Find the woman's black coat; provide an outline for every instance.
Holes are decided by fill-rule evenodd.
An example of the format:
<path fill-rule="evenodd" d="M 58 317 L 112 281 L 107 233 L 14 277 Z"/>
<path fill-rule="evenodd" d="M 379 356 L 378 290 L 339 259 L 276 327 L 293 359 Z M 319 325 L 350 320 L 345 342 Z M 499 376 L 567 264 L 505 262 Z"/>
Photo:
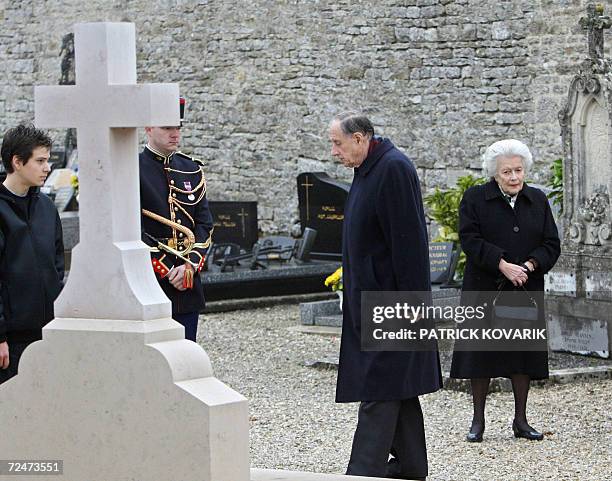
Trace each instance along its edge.
<path fill-rule="evenodd" d="M 504 277 L 499 270 L 499 263 L 502 258 L 511 263 L 520 264 L 532 258 L 536 260 L 538 267 L 529 275 L 526 290 L 542 295 L 544 288 L 544 276 L 555 264 L 560 254 L 560 243 L 557 229 L 547 197 L 543 192 L 526 184 L 518 195 L 513 209 L 503 196 L 495 180 L 491 179 L 488 183 L 470 188 L 465 193 L 460 205 L 459 218 L 459 234 L 461 246 L 467 257 L 463 286 L 462 302 L 466 302 L 467 292 L 482 292 L 479 302 L 490 301 Z M 462 352 L 455 350 L 450 376 L 461 378 L 494 377 L 507 377 L 513 374 L 527 374 L 536 379 L 548 377 L 547 352 Z M 540 323 L 544 324 L 543 302 L 540 302 Z M 513 289 L 507 280 L 505 289 Z"/>
<path fill-rule="evenodd" d="M 346 204 L 343 231 L 343 275 L 344 293 L 343 324 L 336 398 L 336 402 L 402 400 L 441 389 L 441 377 L 438 352 L 361 351 L 361 291 L 430 291 L 428 240 L 419 182 L 413 163 L 387 139 L 381 139 L 355 173 Z"/>

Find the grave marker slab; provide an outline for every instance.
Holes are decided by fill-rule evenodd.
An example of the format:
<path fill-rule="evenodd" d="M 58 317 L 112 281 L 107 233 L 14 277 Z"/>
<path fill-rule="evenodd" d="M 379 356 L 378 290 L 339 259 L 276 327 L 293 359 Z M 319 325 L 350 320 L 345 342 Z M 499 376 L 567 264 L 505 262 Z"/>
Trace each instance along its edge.
<path fill-rule="evenodd" d="M 556 316 L 548 320 L 548 334 L 550 341 L 550 349 L 558 351 L 563 351 L 587 355 L 594 355 L 605 358 L 608 358 L 610 354 L 608 348 L 608 327 L 607 323 L 600 320 L 581 318 L 575 318 L 567 316 Z"/>
<path fill-rule="evenodd" d="M 448 277 L 448 270 L 451 263 L 453 251 L 453 242 L 431 242 L 429 245 L 430 269 L 431 277 L 431 283 L 442 283 L 447 281 Z"/>
<path fill-rule="evenodd" d="M 576 285 L 576 276 L 573 272 L 556 271 L 545 274 L 545 293 L 553 295 L 562 295 L 576 297 L 577 288 Z"/>
<path fill-rule="evenodd" d="M 234 243 L 239 245 L 246 250 L 250 250 L 258 238 L 257 202 L 251 202 L 209 201 L 209 205 L 214 221 L 214 243 Z"/>
<path fill-rule="evenodd" d="M 53 166 L 54 169 L 61 168 L 65 167 L 66 161 L 66 153 L 64 149 L 59 149 L 53 148 L 50 153 L 49 164 Z"/>
<path fill-rule="evenodd" d="M 340 259 L 342 250 L 342 225 L 344 218 L 344 207 L 351 184 L 335 180 L 325 173 L 321 172 L 314 173 L 302 173 L 298 175 L 297 180 L 300 220 L 303 234 L 303 229 L 307 227 L 317 230 L 317 235 L 311 253 L 311 258 L 328 259 Z"/>
<path fill-rule="evenodd" d="M 585 272 L 585 283 L 586 297 L 590 299 L 595 299 L 612 301 L 612 277 L 611 277 L 605 273 L 599 272 Z"/>

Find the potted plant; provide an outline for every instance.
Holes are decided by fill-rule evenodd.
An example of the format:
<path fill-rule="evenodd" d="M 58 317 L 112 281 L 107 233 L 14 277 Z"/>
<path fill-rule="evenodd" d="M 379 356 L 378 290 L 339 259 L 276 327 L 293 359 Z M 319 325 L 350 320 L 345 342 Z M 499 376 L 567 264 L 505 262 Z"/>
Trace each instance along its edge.
<path fill-rule="evenodd" d="M 553 190 L 547 195 L 553 204 L 559 206 L 559 212 L 563 213 L 563 163 L 561 158 L 560 158 L 553 161 L 550 168 L 552 176 L 547 183 L 546 186 Z"/>

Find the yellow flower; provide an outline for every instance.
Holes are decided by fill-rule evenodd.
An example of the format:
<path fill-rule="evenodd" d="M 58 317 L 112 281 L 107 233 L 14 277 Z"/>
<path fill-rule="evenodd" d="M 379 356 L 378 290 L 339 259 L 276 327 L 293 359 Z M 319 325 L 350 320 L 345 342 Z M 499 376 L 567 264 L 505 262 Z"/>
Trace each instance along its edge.
<path fill-rule="evenodd" d="M 334 273 L 327 277 L 325 281 L 325 285 L 326 287 L 330 287 L 331 285 L 333 291 L 340 289 L 342 289 L 342 267 L 339 267 Z"/>

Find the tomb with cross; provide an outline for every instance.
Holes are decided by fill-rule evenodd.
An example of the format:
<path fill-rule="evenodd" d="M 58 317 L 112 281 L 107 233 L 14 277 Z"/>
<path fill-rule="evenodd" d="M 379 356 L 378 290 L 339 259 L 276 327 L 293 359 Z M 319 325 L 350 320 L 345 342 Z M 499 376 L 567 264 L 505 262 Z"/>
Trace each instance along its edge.
<path fill-rule="evenodd" d="M 140 242 L 140 221 L 138 171 L 138 148 L 137 127 L 152 125 L 170 125 L 178 123 L 178 84 L 136 84 L 136 57 L 129 47 L 135 45 L 135 30 L 128 28 L 107 28 L 100 24 L 92 24 L 75 32 L 80 41 L 75 44 L 76 66 L 76 85 L 39 87 L 35 88 L 36 124 L 45 127 L 76 127 L 80 161 L 80 241 L 74 252 L 69 281 L 56 307 L 56 316 L 66 318 L 85 317 L 147 320 L 169 315 L 168 303 L 147 265 L 148 253 L 147 247 Z"/>
<path fill-rule="evenodd" d="M 604 56 L 604 32 L 612 26 L 601 5 L 588 4 L 586 16 L 580 19 L 580 25 L 586 30 L 589 58 L 581 64 L 569 87 L 567 103 L 559 113 L 563 143 L 563 233 L 561 256 L 553 271 L 547 277 L 546 290 L 549 295 L 547 304 L 549 345 L 552 349 L 600 356 L 608 358 L 612 347 L 612 322 L 609 315 L 612 305 L 612 65 Z"/>
<path fill-rule="evenodd" d="M 308 227 L 318 232 L 312 248 L 311 257 L 315 259 L 330 260 L 340 260 L 341 256 L 342 224 L 344 216 L 344 207 L 350 186 L 350 184 L 334 179 L 322 172 L 305 172 L 297 175 L 297 185 L 300 220 L 302 231 Z"/>
<path fill-rule="evenodd" d="M 34 94 L 37 127 L 77 127 L 80 162 L 80 241 L 75 250 L 68 282 L 55 305 L 56 318 L 43 329 L 43 340 L 28 346 L 20 362 L 19 374 L 0 388 L 0 451 L 4 459 L 33 459 L 62 460 L 64 479 L 78 480 L 139 479 L 200 479 L 210 481 L 248 481 L 248 411 L 246 399 L 214 377 L 208 356 L 200 346 L 184 339 L 183 327 L 171 319 L 170 303 L 154 278 L 147 246 L 140 239 L 140 218 L 137 127 L 179 124 L 178 86 L 174 84 L 136 84 L 135 25 L 127 23 L 88 23 L 75 25 L 76 86 L 37 87 Z"/>

